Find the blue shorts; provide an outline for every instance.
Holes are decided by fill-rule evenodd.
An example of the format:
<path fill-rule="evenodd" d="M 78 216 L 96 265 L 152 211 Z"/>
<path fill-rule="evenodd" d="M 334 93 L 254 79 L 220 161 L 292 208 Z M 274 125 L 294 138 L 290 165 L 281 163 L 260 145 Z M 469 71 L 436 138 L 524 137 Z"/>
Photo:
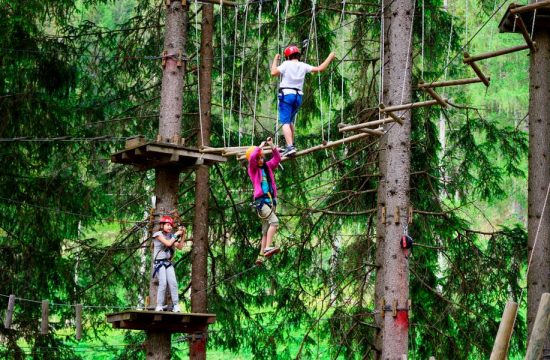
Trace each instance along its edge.
<path fill-rule="evenodd" d="M 278 97 L 279 101 L 279 120 L 282 125 L 289 124 L 293 124 L 297 113 L 302 103 L 302 95 L 290 93 L 291 94 L 285 94 L 279 93 Z"/>

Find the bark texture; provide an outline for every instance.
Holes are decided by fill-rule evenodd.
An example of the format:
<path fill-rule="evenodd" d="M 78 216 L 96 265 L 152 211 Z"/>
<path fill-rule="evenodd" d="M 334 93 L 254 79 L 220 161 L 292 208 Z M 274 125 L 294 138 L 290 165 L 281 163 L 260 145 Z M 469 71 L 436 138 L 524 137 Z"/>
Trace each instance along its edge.
<path fill-rule="evenodd" d="M 529 113 L 529 167 L 528 190 L 528 245 L 529 257 L 533 255 L 528 275 L 528 336 L 530 337 L 542 293 L 550 291 L 550 253 L 549 249 L 550 229 L 550 208 L 547 203 L 544 215 L 542 211 L 547 190 L 550 180 L 550 113 L 548 107 L 550 103 L 550 31 L 546 28 L 539 31 L 535 30 L 534 37 L 538 47 L 538 51 L 530 55 L 530 90 Z M 544 348 L 549 348 L 548 342 Z"/>
<path fill-rule="evenodd" d="M 409 285 L 409 275 L 408 260 L 400 246 L 400 241 L 404 228 L 408 221 L 409 194 L 411 111 L 396 114 L 404 116 L 404 125 L 396 124 L 388 125 L 385 144 L 385 151 L 380 154 L 384 157 L 380 161 L 383 171 L 379 186 L 379 205 L 385 204 L 385 217 L 379 216 L 378 228 L 383 241 L 383 258 L 376 261 L 382 261 L 383 284 L 383 296 L 386 306 L 397 308 L 396 316 L 392 316 L 392 311 L 384 311 L 382 334 L 382 359 L 401 359 L 408 351 L 408 340 L 409 320 L 408 315 Z M 385 75 L 384 83 L 383 101 L 386 106 L 399 105 L 411 102 L 412 87 L 411 82 L 412 76 L 411 51 L 412 21 L 414 9 L 414 2 L 410 0 L 399 0 L 397 1 L 384 1 L 385 43 L 384 66 L 388 71 Z"/>
<path fill-rule="evenodd" d="M 196 171 L 195 198 L 195 215 L 193 229 L 193 235 L 194 243 L 192 255 L 191 300 L 192 312 L 207 313 L 207 286 L 208 234 L 209 223 L 208 219 L 209 205 L 209 167 L 201 164 Z M 202 28 L 199 75 L 200 101 L 199 146 L 210 146 L 211 112 L 211 100 L 213 49 L 212 45 L 213 35 L 213 4 L 202 4 Z M 206 339 L 202 337 L 196 343 L 190 345 L 190 358 L 200 360 L 207 358 L 205 350 Z"/>
<path fill-rule="evenodd" d="M 166 29 L 164 43 L 164 48 L 169 56 L 166 60 L 163 71 L 160 106 L 159 127 L 159 135 L 165 140 L 181 134 L 181 112 L 182 114 L 185 62 L 178 66 L 178 56 L 184 57 L 185 51 L 186 32 L 187 18 L 187 9 L 183 8 L 181 2 L 172 1 L 166 9 Z M 161 216 L 169 213 L 177 208 L 177 196 L 179 188 L 179 178 L 180 170 L 172 168 L 157 168 L 156 173 L 156 183 L 155 187 L 157 220 Z M 145 343 L 146 358 L 152 360 L 171 359 L 171 337 L 168 333 L 148 331 Z M 152 307 L 157 303 L 156 295 L 159 284 L 151 279 L 149 292 Z M 153 268 L 152 262 L 151 269 L 152 274 Z M 154 260 L 154 253 L 151 260 Z"/>

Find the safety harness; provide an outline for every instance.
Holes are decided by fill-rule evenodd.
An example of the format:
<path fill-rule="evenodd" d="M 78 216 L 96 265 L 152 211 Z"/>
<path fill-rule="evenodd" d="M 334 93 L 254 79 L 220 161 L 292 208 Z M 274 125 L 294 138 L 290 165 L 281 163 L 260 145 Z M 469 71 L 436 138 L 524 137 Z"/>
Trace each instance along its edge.
<path fill-rule="evenodd" d="M 154 263 L 155 267 L 152 276 L 153 279 L 163 266 L 167 269 L 168 268 L 173 265 L 171 261 L 175 251 L 172 247 L 168 247 L 165 245 L 164 249 L 159 250 L 155 256 Z M 166 258 L 157 260 L 156 258 L 161 251 L 164 251 L 169 256 Z M 175 241 L 179 241 L 177 237 Z M 170 240 L 172 239 L 171 237 Z"/>
<path fill-rule="evenodd" d="M 268 186 L 268 192 L 263 194 L 259 197 L 255 198 L 251 205 L 251 206 L 255 207 L 257 215 L 262 219 L 268 218 L 274 210 L 274 206 L 276 206 L 276 199 L 274 199 L 272 195 L 273 191 L 271 178 L 267 166 L 264 164 L 261 169 L 265 172 L 267 180 Z M 265 217 L 261 216 L 261 210 L 263 205 L 267 205 L 271 210 L 269 214 Z"/>

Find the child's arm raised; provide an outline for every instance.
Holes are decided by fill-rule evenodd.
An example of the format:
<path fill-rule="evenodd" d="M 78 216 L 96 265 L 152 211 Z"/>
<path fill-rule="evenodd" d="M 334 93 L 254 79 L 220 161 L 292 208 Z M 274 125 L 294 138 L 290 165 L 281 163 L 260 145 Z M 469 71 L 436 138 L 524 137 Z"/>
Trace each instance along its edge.
<path fill-rule="evenodd" d="M 323 63 L 318 66 L 313 67 L 311 71 L 312 73 L 321 72 L 325 70 L 335 57 L 335 53 L 333 52 L 331 52 L 328 56 Z"/>
<path fill-rule="evenodd" d="M 274 76 L 278 76 L 281 74 L 278 68 L 279 58 L 280 60 L 280 54 L 276 54 L 273 60 L 271 67 L 271 75 Z"/>
<path fill-rule="evenodd" d="M 186 240 L 186 228 L 182 226 L 181 226 L 175 234 L 176 236 L 176 241 L 174 244 L 175 247 L 180 250 L 182 249 Z"/>
<path fill-rule="evenodd" d="M 161 243 L 167 247 L 171 247 L 174 244 L 175 240 L 168 240 L 164 235 L 160 234 L 155 237 L 155 238 L 161 242 Z"/>

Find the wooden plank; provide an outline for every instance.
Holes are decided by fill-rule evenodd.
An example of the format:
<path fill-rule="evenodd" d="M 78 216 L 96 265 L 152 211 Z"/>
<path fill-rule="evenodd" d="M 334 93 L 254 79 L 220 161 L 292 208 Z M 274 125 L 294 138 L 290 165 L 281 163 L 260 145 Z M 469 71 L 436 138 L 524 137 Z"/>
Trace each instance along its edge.
<path fill-rule="evenodd" d="M 490 360 L 506 360 L 510 338 L 511 338 L 516 317 L 518 308 L 518 304 L 514 302 L 510 301 L 506 304 L 503 314 L 499 327 L 495 340 L 493 348 L 491 353 Z"/>
<path fill-rule="evenodd" d="M 524 50 L 529 49 L 529 45 L 519 45 L 512 47 L 508 48 L 490 52 L 474 56 L 470 56 L 468 53 L 464 53 L 465 56 L 463 60 L 464 63 L 469 63 L 478 61 L 499 56 L 515 52 Z M 467 58 L 466 54 L 468 54 Z"/>
<path fill-rule="evenodd" d="M 533 11 L 540 8 L 550 7 L 550 0 L 544 0 L 546 1 L 541 1 L 534 3 L 533 3 L 526 5 L 520 6 L 516 4 L 511 4 L 510 7 L 510 13 L 514 15 L 517 14 L 529 12 Z"/>
<path fill-rule="evenodd" d="M 15 301 L 15 294 L 14 296 L 13 294 L 9 296 L 8 305 L 5 319 L 4 324 L 4 328 L 6 329 L 10 329 L 11 327 L 14 309 Z"/>
<path fill-rule="evenodd" d="M 82 304 L 77 304 L 75 307 L 75 312 L 76 332 L 76 340 L 80 340 L 82 336 Z"/>
<path fill-rule="evenodd" d="M 226 6 L 235 7 L 239 5 L 235 2 L 226 0 L 194 0 L 197 1 L 200 3 L 207 3 L 217 5 L 222 5 Z"/>
<path fill-rule="evenodd" d="M 126 149 L 130 149 L 138 147 L 143 145 L 147 142 L 145 138 L 146 137 L 139 135 L 141 136 L 137 136 L 127 139 L 125 143 L 125 147 Z"/>
<path fill-rule="evenodd" d="M 49 305 L 48 300 L 44 300 L 43 299 L 41 308 L 42 308 L 41 330 L 41 335 L 47 335 L 48 333 L 49 326 L 48 322 L 49 312 Z"/>
<path fill-rule="evenodd" d="M 539 305 L 535 321 L 533 325 L 531 336 L 529 340 L 527 351 L 525 358 L 527 360 L 539 360 L 547 338 L 550 321 L 550 293 L 543 293 Z"/>
<path fill-rule="evenodd" d="M 429 83 L 429 82 L 421 84 L 420 83 L 416 86 L 420 89 L 421 89 L 428 87 L 431 88 L 440 87 L 444 87 L 469 84 L 482 82 L 482 80 L 477 77 L 475 78 L 470 78 L 453 80 L 437 82 L 433 82 Z"/>
<path fill-rule="evenodd" d="M 421 107 L 430 106 L 438 104 L 439 103 L 435 100 L 427 100 L 429 101 L 425 101 L 413 103 L 385 107 L 383 103 L 384 109 L 380 108 L 380 112 L 384 113 L 391 112 L 399 111 L 403 110 L 407 110 Z M 443 100 L 447 101 L 447 98 Z"/>
<path fill-rule="evenodd" d="M 146 147 L 147 152 L 159 153 L 168 154 L 177 154 L 184 157 L 197 158 L 201 157 L 206 160 L 217 162 L 226 162 L 227 160 L 225 157 L 217 155 L 200 153 L 199 151 L 194 151 L 185 149 L 177 148 L 173 149 L 162 146 L 159 146 L 155 144 L 148 144 Z"/>

